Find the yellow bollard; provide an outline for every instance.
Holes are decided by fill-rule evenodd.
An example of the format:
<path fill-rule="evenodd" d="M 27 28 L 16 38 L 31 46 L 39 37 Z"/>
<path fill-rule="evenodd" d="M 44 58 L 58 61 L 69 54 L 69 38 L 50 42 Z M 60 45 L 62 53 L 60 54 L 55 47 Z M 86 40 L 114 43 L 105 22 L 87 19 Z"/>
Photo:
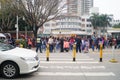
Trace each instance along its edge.
<path fill-rule="evenodd" d="M 23 46 L 24 45 L 20 44 L 20 48 L 23 48 Z"/>
<path fill-rule="evenodd" d="M 49 44 L 47 44 L 46 51 L 46 61 L 49 61 L 49 54 L 50 56 L 49 48 Z"/>
<path fill-rule="evenodd" d="M 76 45 L 74 43 L 73 48 L 73 61 L 76 61 Z"/>
<path fill-rule="evenodd" d="M 102 44 L 100 44 L 100 62 L 102 62 L 103 51 L 102 48 Z"/>
<path fill-rule="evenodd" d="M 112 46 L 112 56 L 113 54 L 112 58 L 113 57 L 110 61 L 110 62 L 115 63 L 119 62 L 115 59 L 114 49 L 115 51 L 115 46 Z"/>

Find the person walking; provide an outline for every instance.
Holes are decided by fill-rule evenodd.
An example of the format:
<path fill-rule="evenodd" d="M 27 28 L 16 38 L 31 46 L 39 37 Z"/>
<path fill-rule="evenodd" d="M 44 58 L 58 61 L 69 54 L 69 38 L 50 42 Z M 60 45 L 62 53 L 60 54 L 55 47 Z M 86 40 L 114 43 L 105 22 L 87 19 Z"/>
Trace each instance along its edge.
<path fill-rule="evenodd" d="M 82 45 L 81 39 L 78 35 L 75 40 L 76 44 L 76 52 L 78 52 L 78 49 L 81 54 L 81 43 Z"/>
<path fill-rule="evenodd" d="M 32 46 L 32 42 L 30 38 L 28 38 L 28 47 L 30 50 Z"/>
<path fill-rule="evenodd" d="M 69 43 L 67 39 L 64 40 L 64 45 L 63 46 L 65 51 L 68 52 L 69 50 Z"/>
<path fill-rule="evenodd" d="M 41 37 L 38 37 L 36 41 L 36 51 L 37 53 L 39 48 L 40 52 L 41 54 L 42 52 L 42 48 L 41 50 L 42 42 Z"/>
<path fill-rule="evenodd" d="M 60 42 L 60 52 L 64 52 L 64 47 L 63 49 L 64 41 L 63 37 L 61 37 Z"/>
<path fill-rule="evenodd" d="M 51 54 L 53 51 L 53 39 L 51 35 L 48 41 L 49 46 Z"/>

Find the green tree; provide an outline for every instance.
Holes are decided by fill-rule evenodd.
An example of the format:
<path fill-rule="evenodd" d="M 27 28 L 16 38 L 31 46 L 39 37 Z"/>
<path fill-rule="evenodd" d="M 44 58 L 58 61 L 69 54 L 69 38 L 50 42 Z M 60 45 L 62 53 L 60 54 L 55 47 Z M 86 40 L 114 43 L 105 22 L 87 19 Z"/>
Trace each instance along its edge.
<path fill-rule="evenodd" d="M 107 27 L 111 25 L 110 24 L 111 18 L 107 15 L 105 14 L 101 14 L 99 18 L 100 18 L 100 25 L 101 23 L 100 27 L 102 27 L 103 34 L 107 31 Z"/>
<path fill-rule="evenodd" d="M 107 30 L 106 31 L 107 26 L 110 26 L 110 24 L 111 19 L 108 15 L 104 14 L 98 15 L 100 14 L 92 14 L 92 16 L 90 18 L 91 22 L 93 26 L 94 32 L 100 35 L 100 32 L 103 31 L 103 35 Z"/>
<path fill-rule="evenodd" d="M 115 25 L 114 24 L 113 28 L 120 28 L 120 23 Z"/>

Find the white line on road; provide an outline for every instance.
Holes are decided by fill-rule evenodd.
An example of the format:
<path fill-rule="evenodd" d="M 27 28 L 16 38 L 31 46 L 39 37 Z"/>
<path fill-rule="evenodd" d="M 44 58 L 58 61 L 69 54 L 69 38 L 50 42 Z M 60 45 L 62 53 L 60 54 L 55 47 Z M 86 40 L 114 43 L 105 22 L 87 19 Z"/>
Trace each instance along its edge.
<path fill-rule="evenodd" d="M 64 59 L 52 58 L 54 59 L 49 59 L 51 60 L 58 61 L 56 60 L 64 61 L 67 60 L 65 61 L 69 60 L 72 60 L 72 58 L 70 59 Z M 91 60 L 95 60 L 92 58 L 88 59 L 76 59 L 76 61 L 79 60 L 77 61 L 82 60 L 88 61 Z M 40 58 L 41 61 L 42 59 L 42 61 L 47 59 L 45 58 Z"/>
<path fill-rule="evenodd" d="M 105 66 L 81 66 L 81 69 L 105 69 Z"/>
<path fill-rule="evenodd" d="M 116 75 L 112 72 L 86 72 L 80 73 L 66 72 L 39 72 L 38 75 L 45 76 L 114 76 Z"/>
<path fill-rule="evenodd" d="M 40 68 L 47 69 L 105 69 L 105 66 L 40 66 Z"/>
<path fill-rule="evenodd" d="M 67 61 L 47 61 L 49 62 L 45 61 L 40 61 L 40 63 L 45 64 L 95 64 L 100 62 L 96 61 L 83 61 L 79 62 L 75 61 L 77 62 Z"/>

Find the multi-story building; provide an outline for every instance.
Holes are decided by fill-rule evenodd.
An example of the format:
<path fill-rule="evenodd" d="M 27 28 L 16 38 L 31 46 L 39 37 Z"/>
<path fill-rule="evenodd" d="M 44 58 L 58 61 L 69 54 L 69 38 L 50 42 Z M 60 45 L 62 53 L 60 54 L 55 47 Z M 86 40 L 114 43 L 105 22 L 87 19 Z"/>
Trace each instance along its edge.
<path fill-rule="evenodd" d="M 68 5 L 68 9 L 66 10 L 68 10 L 68 14 L 78 15 L 79 16 L 86 15 L 87 14 L 88 15 L 90 11 L 90 8 L 93 7 L 93 0 L 67 0 Z"/>
<path fill-rule="evenodd" d="M 70 36 L 71 34 L 84 35 L 92 35 L 93 31 L 92 32 L 92 27 L 91 23 L 89 19 L 89 16 L 85 15 L 87 16 L 81 16 L 83 17 L 77 16 L 65 15 L 61 15 L 60 17 L 55 20 L 54 25 L 55 26 L 50 26 L 53 25 L 53 20 L 51 23 L 51 21 L 44 24 L 44 30 L 44 34 L 46 34 L 45 32 L 47 32 L 47 34 L 48 34 L 57 35 L 61 34 L 62 35 Z"/>
<path fill-rule="evenodd" d="M 81 30 L 85 31 L 87 34 L 88 35 L 92 35 L 93 33 L 93 28 L 89 18 L 91 16 L 87 15 L 85 15 L 81 17 Z"/>
<path fill-rule="evenodd" d="M 93 0 L 81 0 L 81 2 L 82 8 L 81 6 L 82 10 L 81 13 L 82 11 L 82 15 L 89 15 L 90 12 L 90 8 L 94 7 L 93 6 Z"/>
<path fill-rule="evenodd" d="M 73 15 L 80 16 L 81 14 L 81 7 L 80 9 L 81 5 L 80 2 L 81 4 L 80 0 L 67 0 L 67 12 L 69 15 Z"/>
<path fill-rule="evenodd" d="M 68 35 L 72 34 L 83 35 L 91 35 L 92 33 L 92 27 L 90 22 L 88 18 L 90 17 L 86 15 L 90 14 L 89 13 L 90 9 L 93 5 L 93 0 L 66 0 L 67 2 L 67 13 L 62 15 L 58 18 L 56 20 L 56 28 L 54 27 L 55 28 L 51 28 L 49 25 L 49 29 L 53 29 L 48 31 L 52 31 L 49 33 L 56 34 L 64 34 Z M 45 25 L 47 24 L 53 24 L 50 22 L 46 23 L 45 22 L 44 27 L 48 27 Z M 45 30 L 47 28 L 43 29 Z M 85 15 L 87 16 L 82 16 Z"/>

